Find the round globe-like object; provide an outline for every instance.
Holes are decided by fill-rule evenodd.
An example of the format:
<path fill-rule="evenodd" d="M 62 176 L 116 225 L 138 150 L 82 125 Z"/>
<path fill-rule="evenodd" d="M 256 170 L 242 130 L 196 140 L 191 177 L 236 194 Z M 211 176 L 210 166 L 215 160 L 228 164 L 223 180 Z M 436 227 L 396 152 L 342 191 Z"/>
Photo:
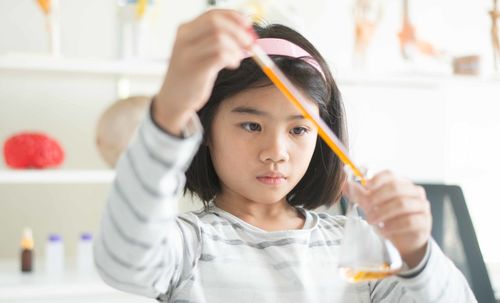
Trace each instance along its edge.
<path fill-rule="evenodd" d="M 96 145 L 104 161 L 112 168 L 114 168 L 121 154 L 126 148 L 140 122 L 143 118 L 151 101 L 151 97 L 141 96 L 135 96 L 124 99 L 118 100 L 105 110 L 98 122 L 96 132 Z"/>

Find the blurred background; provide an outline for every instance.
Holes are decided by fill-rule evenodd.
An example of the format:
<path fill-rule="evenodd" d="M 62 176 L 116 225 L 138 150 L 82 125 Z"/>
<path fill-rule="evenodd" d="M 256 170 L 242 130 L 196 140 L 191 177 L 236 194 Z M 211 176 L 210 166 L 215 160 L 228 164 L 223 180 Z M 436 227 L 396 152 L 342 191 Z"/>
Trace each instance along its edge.
<path fill-rule="evenodd" d="M 45 1 L 25 0 L 0 0 L 0 143 L 5 144 L 12 136 L 25 132 L 39 132 L 55 140 L 64 151 L 64 159 L 57 168 L 21 170 L 12 168 L 4 157 L 0 164 L 0 258 L 7 268 L 17 273 L 21 237 L 25 226 L 32 229 L 37 264 L 42 266 L 48 235 L 56 233 L 63 238 L 66 260 L 77 258 L 81 232 L 95 234 L 114 171 L 96 142 L 98 124 L 104 112 L 119 99 L 135 96 L 151 96 L 157 92 L 167 65 L 177 26 L 212 6 L 237 7 L 245 6 L 269 22 L 285 23 L 300 31 L 314 43 L 329 63 L 343 96 L 349 124 L 349 146 L 355 160 L 372 170 L 391 169 L 418 182 L 456 184 L 463 190 L 485 262 L 495 285 L 500 285 L 500 247 L 498 241 L 500 198 L 496 190 L 500 163 L 500 118 L 500 44 L 495 22 L 497 15 L 494 0 L 340 0 L 185 1 L 73 0 Z M 15 298 L 16 288 L 3 288 L 13 276 L 1 276 L 0 290 Z M 179 203 L 182 210 L 198 209 L 201 205 L 187 197 Z M 114 136 L 119 130 L 108 130 L 107 136 Z"/>

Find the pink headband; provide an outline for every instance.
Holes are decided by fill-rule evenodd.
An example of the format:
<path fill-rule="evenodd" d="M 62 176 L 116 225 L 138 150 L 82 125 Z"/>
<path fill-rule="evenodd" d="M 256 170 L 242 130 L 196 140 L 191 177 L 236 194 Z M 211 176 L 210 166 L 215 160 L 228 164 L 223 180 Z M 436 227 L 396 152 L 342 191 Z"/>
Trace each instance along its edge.
<path fill-rule="evenodd" d="M 304 61 L 313 67 L 322 75 L 323 79 L 326 79 L 323 71 L 321 67 L 317 61 L 306 51 L 300 47 L 293 43 L 287 40 L 278 38 L 260 38 L 255 41 L 263 50 L 266 54 L 271 55 L 278 55 L 291 57 L 300 59 Z M 247 53 L 244 57 L 245 58 L 251 57 L 251 54 Z"/>

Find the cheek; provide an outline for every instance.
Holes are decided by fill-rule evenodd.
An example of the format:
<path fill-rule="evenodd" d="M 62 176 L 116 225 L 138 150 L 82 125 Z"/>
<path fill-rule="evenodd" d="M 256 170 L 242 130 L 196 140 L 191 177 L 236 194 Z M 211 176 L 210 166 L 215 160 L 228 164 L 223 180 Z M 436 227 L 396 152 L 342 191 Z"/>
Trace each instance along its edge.
<path fill-rule="evenodd" d="M 216 171 L 219 177 L 241 171 L 243 169 L 248 166 L 248 163 L 251 163 L 251 156 L 252 152 L 251 147 L 240 140 L 227 136 L 215 141 L 214 144 L 210 146 L 210 150 L 213 164 Z M 231 142 L 231 145 L 226 143 Z"/>
<path fill-rule="evenodd" d="M 232 148 L 228 149 L 220 150 L 214 154 L 212 156 L 215 165 L 216 162 L 219 168 L 223 168 L 230 169 L 232 167 L 236 169 L 236 167 L 240 167 L 242 163 L 246 162 L 244 161 L 244 157 L 237 148 Z"/>

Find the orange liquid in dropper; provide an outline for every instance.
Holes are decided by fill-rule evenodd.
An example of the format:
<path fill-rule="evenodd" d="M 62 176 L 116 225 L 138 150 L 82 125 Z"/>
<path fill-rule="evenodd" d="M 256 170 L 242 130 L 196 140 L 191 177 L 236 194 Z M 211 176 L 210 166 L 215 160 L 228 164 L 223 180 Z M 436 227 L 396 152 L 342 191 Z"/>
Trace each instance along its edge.
<path fill-rule="evenodd" d="M 361 172 L 339 146 L 336 145 L 319 124 L 305 109 L 297 98 L 276 75 L 271 68 L 262 65 L 258 62 L 261 67 L 263 71 L 280 91 L 298 108 L 306 118 L 313 122 L 313 123 L 317 128 L 320 136 L 332 150 L 340 159 L 343 163 L 347 165 L 352 169 L 354 173 L 361 181 L 362 185 L 366 185 L 366 180 Z"/>

